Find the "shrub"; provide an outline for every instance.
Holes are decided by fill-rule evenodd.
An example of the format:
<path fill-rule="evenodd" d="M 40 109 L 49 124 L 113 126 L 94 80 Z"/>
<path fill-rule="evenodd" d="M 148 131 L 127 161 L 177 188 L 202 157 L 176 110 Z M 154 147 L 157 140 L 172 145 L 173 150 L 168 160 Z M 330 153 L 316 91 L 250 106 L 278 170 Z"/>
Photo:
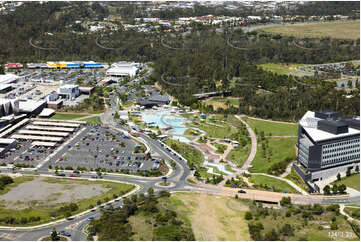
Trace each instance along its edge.
<path fill-rule="evenodd" d="M 252 213 L 249 211 L 248 210 L 245 214 L 245 219 L 248 220 L 252 220 L 253 218 Z"/>

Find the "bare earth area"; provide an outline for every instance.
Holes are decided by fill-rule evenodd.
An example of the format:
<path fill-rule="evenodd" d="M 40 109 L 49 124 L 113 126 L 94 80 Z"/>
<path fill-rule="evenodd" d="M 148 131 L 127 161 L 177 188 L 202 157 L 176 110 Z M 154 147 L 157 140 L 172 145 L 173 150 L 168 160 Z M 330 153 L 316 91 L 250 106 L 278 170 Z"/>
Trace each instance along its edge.
<path fill-rule="evenodd" d="M 37 205 L 50 205 L 60 203 L 70 202 L 74 201 L 88 198 L 106 193 L 109 189 L 105 188 L 100 184 L 76 184 L 78 183 L 71 184 L 53 183 L 49 183 L 44 180 L 47 178 L 36 178 L 34 180 L 20 184 L 16 187 L 12 189 L 6 194 L 0 195 L 0 199 L 1 203 L 4 207 L 2 208 L 17 209 L 22 209 L 29 208 L 31 203 L 37 203 Z"/>
<path fill-rule="evenodd" d="M 191 222 L 193 231 L 195 235 L 196 240 L 208 241 L 227 240 L 250 240 L 247 223 L 244 218 L 244 212 L 248 210 L 248 207 L 237 201 L 232 201 L 229 197 L 200 194 L 183 194 L 179 193 L 174 195 L 174 198 L 182 201 L 182 206 L 176 208 L 180 210 L 187 210 L 191 212 L 186 212 L 188 218 Z"/>

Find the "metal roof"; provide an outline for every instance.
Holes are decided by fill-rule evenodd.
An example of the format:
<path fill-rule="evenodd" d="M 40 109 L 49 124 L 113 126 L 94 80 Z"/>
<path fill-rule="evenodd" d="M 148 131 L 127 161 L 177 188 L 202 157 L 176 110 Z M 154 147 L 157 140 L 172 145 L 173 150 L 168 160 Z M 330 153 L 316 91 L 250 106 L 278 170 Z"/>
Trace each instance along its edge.
<path fill-rule="evenodd" d="M 27 135 L 15 134 L 10 137 L 16 139 L 30 140 L 47 141 L 61 142 L 64 139 L 61 137 L 51 137 L 43 136 Z"/>
<path fill-rule="evenodd" d="M 75 128 L 68 127 L 64 128 L 66 127 L 60 127 L 44 126 L 29 125 L 25 127 L 26 129 L 31 130 L 45 130 L 56 131 L 69 132 L 73 132 Z"/>
<path fill-rule="evenodd" d="M 40 146 L 53 147 L 58 143 L 54 142 L 49 142 L 39 141 L 36 141 L 32 142 L 32 145 L 35 146 Z"/>
<path fill-rule="evenodd" d="M 18 131 L 19 134 L 34 135 L 52 136 L 54 136 L 66 137 L 70 134 L 67 132 L 55 132 L 43 131 L 29 130 L 23 129 Z"/>
<path fill-rule="evenodd" d="M 33 124 L 38 125 L 51 126 L 68 127 L 79 127 L 80 125 L 81 124 L 72 123 L 68 123 L 52 122 L 48 122 L 36 121 L 34 122 L 33 123 Z"/>

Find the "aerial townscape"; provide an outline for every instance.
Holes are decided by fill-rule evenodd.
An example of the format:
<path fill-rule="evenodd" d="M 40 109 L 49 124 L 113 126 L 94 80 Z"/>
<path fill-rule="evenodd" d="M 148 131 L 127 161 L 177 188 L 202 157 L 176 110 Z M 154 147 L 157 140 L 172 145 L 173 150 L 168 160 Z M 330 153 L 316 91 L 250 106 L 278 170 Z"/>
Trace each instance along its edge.
<path fill-rule="evenodd" d="M 242 1 L 0 1 L 0 241 L 293 241 L 360 241 L 360 1 Z"/>

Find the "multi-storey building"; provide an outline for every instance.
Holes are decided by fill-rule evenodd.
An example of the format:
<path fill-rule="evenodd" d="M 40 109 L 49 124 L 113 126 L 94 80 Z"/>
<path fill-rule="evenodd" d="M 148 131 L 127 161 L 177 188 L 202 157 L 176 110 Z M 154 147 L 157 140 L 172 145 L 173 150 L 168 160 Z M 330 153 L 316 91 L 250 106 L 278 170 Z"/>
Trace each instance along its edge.
<path fill-rule="evenodd" d="M 340 112 L 326 111 L 313 112 L 308 111 L 299 122 L 298 139 L 297 145 L 298 147 L 298 164 L 294 165 L 295 169 L 302 177 L 305 181 L 313 182 L 335 176 L 339 173 L 344 173 L 348 169 L 353 169 L 360 164 L 360 117 L 342 118 Z"/>

